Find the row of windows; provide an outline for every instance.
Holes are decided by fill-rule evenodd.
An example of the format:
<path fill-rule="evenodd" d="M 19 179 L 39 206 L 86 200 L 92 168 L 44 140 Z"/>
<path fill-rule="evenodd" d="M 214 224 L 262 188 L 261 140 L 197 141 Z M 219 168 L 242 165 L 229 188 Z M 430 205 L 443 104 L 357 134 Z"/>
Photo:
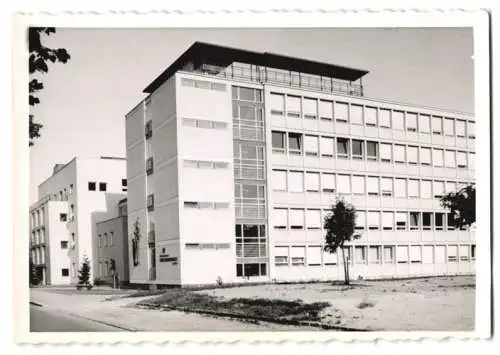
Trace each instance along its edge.
<path fill-rule="evenodd" d="M 53 196 L 53 199 L 56 201 L 66 201 L 68 200 L 68 196 L 72 194 L 74 189 L 74 185 L 72 184 L 70 184 L 68 189 L 64 188 L 57 193 L 56 192 Z"/>
<path fill-rule="evenodd" d="M 273 191 L 286 191 L 295 193 L 310 192 L 315 192 L 349 194 L 375 196 L 421 198 L 425 199 L 440 198 L 448 193 L 458 191 L 468 185 L 464 182 L 423 179 L 401 178 L 344 174 L 324 173 L 309 171 L 304 172 L 302 171 L 284 170 L 272 169 L 271 182 Z"/>
<path fill-rule="evenodd" d="M 198 128 L 211 129 L 216 129 L 223 130 L 228 128 L 228 123 L 224 122 L 207 120 L 197 119 L 187 118 L 183 118 L 183 125 L 185 126 Z"/>
<path fill-rule="evenodd" d="M 223 202 L 206 202 L 188 201 L 184 201 L 184 208 L 197 209 L 216 209 L 214 210 L 223 209 L 228 209 L 229 207 L 229 203 Z"/>
<path fill-rule="evenodd" d="M 190 168 L 209 169 L 224 169 L 228 168 L 229 164 L 230 163 L 224 162 L 211 161 L 189 160 L 184 160 L 184 167 Z"/>
<path fill-rule="evenodd" d="M 272 147 L 274 153 L 283 153 L 288 152 L 288 154 L 311 156 L 319 156 L 329 158 L 335 157 L 334 149 L 336 146 L 336 158 L 341 159 L 367 160 L 415 165 L 419 163 L 424 166 L 429 166 L 455 168 L 475 168 L 475 153 L 462 151 L 440 149 L 421 146 L 417 146 L 384 142 L 359 140 L 355 139 L 336 137 L 329 137 L 290 132 L 272 131 Z"/>
<path fill-rule="evenodd" d="M 378 230 L 389 231 L 395 230 L 402 231 L 438 231 L 455 230 L 454 223 L 455 217 L 452 213 L 434 212 L 408 211 L 357 211 L 355 230 L 361 230 L 380 231 Z M 274 229 L 291 230 L 318 230 L 323 228 L 323 222 L 327 216 L 331 214 L 331 210 L 290 208 L 274 208 L 272 221 Z"/>
<path fill-rule="evenodd" d="M 41 244 L 45 243 L 45 231 L 42 227 L 41 229 L 38 229 L 32 232 L 31 239 L 31 244 L 34 245 Z"/>
<path fill-rule="evenodd" d="M 212 250 L 227 249 L 231 248 L 229 243 L 185 243 L 185 248 L 193 250 L 193 249 L 198 250 Z"/>
<path fill-rule="evenodd" d="M 439 264 L 465 262 L 475 260 L 476 256 L 476 245 L 400 245 L 396 246 L 378 245 L 365 245 L 363 246 L 348 246 L 344 247 L 344 252 L 349 263 L 354 264 L 393 264 Z M 331 253 L 324 251 L 322 246 L 281 246 L 277 246 L 273 248 L 275 254 L 274 261 L 276 266 L 307 266 L 335 265 L 343 263 L 342 255 L 342 251 Z"/>
<path fill-rule="evenodd" d="M 181 85 L 184 86 L 197 88 L 210 90 L 219 91 L 226 91 L 226 85 L 221 83 L 217 83 L 208 81 L 198 80 L 186 78 L 181 78 Z"/>
<path fill-rule="evenodd" d="M 107 191 L 107 183 L 105 182 L 99 182 L 99 191 Z M 96 182 L 88 182 L 88 190 L 91 191 L 96 191 Z"/>
<path fill-rule="evenodd" d="M 45 211 L 44 207 L 41 207 L 41 208 L 31 213 L 31 220 L 32 228 L 35 228 L 43 225 L 44 223 L 44 211 Z"/>
<path fill-rule="evenodd" d="M 313 98 L 271 93 L 269 103 L 271 115 L 284 116 L 285 112 L 288 117 L 311 119 L 336 120 L 337 122 L 386 128 L 391 128 L 399 130 L 429 134 L 463 137 L 468 136 L 470 140 L 475 138 L 475 122 L 445 117 L 392 109 L 334 101 L 320 100 Z"/>
<path fill-rule="evenodd" d="M 99 234 L 97 237 L 97 247 L 100 248 L 104 247 L 113 246 L 113 240 L 114 232 L 112 231 L 108 234 L 109 233 Z"/>

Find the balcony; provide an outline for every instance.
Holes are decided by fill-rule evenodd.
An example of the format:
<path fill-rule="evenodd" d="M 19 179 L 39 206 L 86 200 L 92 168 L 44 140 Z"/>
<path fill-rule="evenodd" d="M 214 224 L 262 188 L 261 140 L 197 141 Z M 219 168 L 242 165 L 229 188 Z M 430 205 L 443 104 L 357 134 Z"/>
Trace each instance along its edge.
<path fill-rule="evenodd" d="M 156 268 L 150 268 L 149 271 L 149 280 L 152 281 L 156 280 Z"/>
<path fill-rule="evenodd" d="M 148 243 L 151 244 L 155 244 L 155 230 L 150 230 L 148 233 Z"/>
<path fill-rule="evenodd" d="M 193 69 L 184 68 L 184 71 L 191 72 L 207 76 L 212 76 L 225 79 L 234 79 L 238 80 L 264 84 L 265 83 L 302 89 L 309 89 L 322 92 L 346 94 L 353 96 L 363 96 L 363 87 L 361 83 L 357 84 L 344 80 L 336 79 L 329 77 L 282 70 L 253 65 L 248 67 L 243 65 L 233 64 L 225 67 L 209 64 L 203 64 L 197 68 Z"/>

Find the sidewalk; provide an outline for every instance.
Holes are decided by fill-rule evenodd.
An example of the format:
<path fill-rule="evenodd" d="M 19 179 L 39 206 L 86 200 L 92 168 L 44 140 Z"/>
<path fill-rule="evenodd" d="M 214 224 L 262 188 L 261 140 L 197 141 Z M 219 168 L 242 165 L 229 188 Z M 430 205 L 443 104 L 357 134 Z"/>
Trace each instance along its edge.
<path fill-rule="evenodd" d="M 259 324 L 246 323 L 234 320 L 209 317 L 196 314 L 190 314 L 182 312 L 138 309 L 132 307 L 135 303 L 145 300 L 151 297 L 131 298 L 126 298 L 110 301 L 105 301 L 110 295 L 65 295 L 52 292 L 48 289 L 30 289 L 30 301 L 43 305 L 47 309 L 57 312 L 63 312 L 117 327 L 130 331 L 255 331 L 314 330 L 309 328 L 302 328 L 265 323 Z"/>

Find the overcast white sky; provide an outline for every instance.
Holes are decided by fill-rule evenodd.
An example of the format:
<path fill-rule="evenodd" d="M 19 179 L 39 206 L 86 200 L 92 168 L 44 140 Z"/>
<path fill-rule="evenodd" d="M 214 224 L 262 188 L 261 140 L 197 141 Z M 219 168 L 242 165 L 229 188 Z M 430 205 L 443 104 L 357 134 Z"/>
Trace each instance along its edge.
<path fill-rule="evenodd" d="M 60 29 L 45 41 L 50 47 L 66 47 L 72 58 L 67 64 L 50 65 L 48 74 L 41 78 L 46 88 L 39 95 L 41 102 L 33 111 L 36 120 L 44 125 L 40 138 L 30 150 L 30 204 L 37 200 L 37 185 L 50 175 L 54 164 L 67 162 L 75 156 L 125 156 L 125 114 L 144 97 L 142 90 L 196 40 L 257 51 L 266 51 L 369 70 L 363 81 L 366 96 L 466 112 L 474 113 L 473 41 L 472 28 L 437 28 L 417 29 L 405 28 L 401 29 L 134 29 Z"/>

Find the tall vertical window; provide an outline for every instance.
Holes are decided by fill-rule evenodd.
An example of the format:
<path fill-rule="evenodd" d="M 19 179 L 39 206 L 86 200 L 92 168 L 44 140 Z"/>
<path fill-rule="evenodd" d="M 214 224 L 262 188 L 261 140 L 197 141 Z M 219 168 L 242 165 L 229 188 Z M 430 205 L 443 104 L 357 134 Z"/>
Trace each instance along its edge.
<path fill-rule="evenodd" d="M 466 168 L 467 166 L 467 159 L 466 154 L 467 153 L 458 151 L 457 154 L 457 164 L 458 168 Z"/>
<path fill-rule="evenodd" d="M 458 260 L 458 246 L 456 245 L 448 245 L 447 255 L 448 259 L 448 262 L 457 262 Z"/>
<path fill-rule="evenodd" d="M 334 174 L 327 173 L 323 173 L 321 176 L 322 179 L 321 183 L 322 187 L 322 191 L 327 193 L 331 193 L 335 192 L 335 178 Z"/>
<path fill-rule="evenodd" d="M 325 101 L 321 100 L 319 103 L 319 115 L 321 119 L 328 120 L 332 120 L 333 118 L 333 103 L 330 101 Z"/>
<path fill-rule="evenodd" d="M 397 163 L 404 163 L 406 162 L 405 151 L 405 146 L 403 145 L 394 144 L 394 161 Z"/>
<path fill-rule="evenodd" d="M 443 131 L 442 122 L 442 117 L 440 117 L 432 116 L 432 133 L 438 135 L 442 135 Z"/>
<path fill-rule="evenodd" d="M 413 198 L 417 198 L 420 196 L 419 189 L 419 180 L 413 179 L 409 179 L 408 182 L 408 197 Z"/>
<path fill-rule="evenodd" d="M 283 116 L 284 114 L 284 96 L 283 94 L 271 93 L 270 96 L 270 100 L 268 104 L 270 107 L 270 111 L 271 115 Z"/>
<path fill-rule="evenodd" d="M 320 176 L 320 174 L 315 172 L 307 172 L 306 175 L 306 191 L 309 192 L 319 192 Z"/>
<path fill-rule="evenodd" d="M 96 182 L 88 182 L 88 190 L 91 191 L 96 191 Z"/>
<path fill-rule="evenodd" d="M 306 250 L 306 254 L 307 264 L 310 266 L 317 266 L 321 265 L 321 247 L 319 246 L 308 246 Z"/>
<path fill-rule="evenodd" d="M 365 230 L 366 226 L 366 212 L 364 211 L 357 211 L 356 218 L 355 226 L 355 230 Z"/>
<path fill-rule="evenodd" d="M 361 195 L 365 194 L 365 177 L 363 176 L 358 176 L 354 175 L 353 177 L 352 175 L 352 192 L 355 194 Z"/>
<path fill-rule="evenodd" d="M 303 172 L 295 171 L 290 171 L 288 175 L 288 183 L 289 191 L 292 192 L 303 192 L 304 181 Z"/>
<path fill-rule="evenodd" d="M 318 113 L 317 105 L 317 101 L 316 99 L 308 98 L 304 98 L 303 101 L 303 110 L 304 118 L 309 119 L 317 119 Z"/>
<path fill-rule="evenodd" d="M 435 213 L 435 229 L 438 230 L 444 230 L 444 213 Z"/>
<path fill-rule="evenodd" d="M 369 160 L 373 160 L 377 161 L 378 159 L 378 142 L 371 141 L 367 141 L 366 146 L 367 144 L 367 159 Z"/>
<path fill-rule="evenodd" d="M 432 182 L 429 180 L 422 180 L 420 186 L 421 184 L 421 198 L 425 199 L 429 199 L 432 198 Z"/>
<path fill-rule="evenodd" d="M 441 149 L 433 149 L 433 165 L 436 167 L 443 167 L 444 165 L 444 151 Z"/>
<path fill-rule="evenodd" d="M 432 228 L 432 216 L 433 214 L 429 212 L 423 212 L 422 215 L 422 229 L 425 230 L 431 230 Z"/>
<path fill-rule="evenodd" d="M 420 212 L 410 212 L 410 230 L 414 231 L 420 229 Z"/>
<path fill-rule="evenodd" d="M 301 114 L 301 98 L 297 96 L 286 95 L 286 105 L 287 115 L 288 117 L 292 117 L 299 118 Z"/>
<path fill-rule="evenodd" d="M 444 181 L 434 181 L 433 186 L 434 196 L 435 198 L 439 198 L 443 197 L 444 193 Z"/>
<path fill-rule="evenodd" d="M 471 153 L 473 152 L 469 153 L 469 168 L 473 170 L 475 169 L 475 153 Z"/>
<path fill-rule="evenodd" d="M 380 145 L 380 158 L 382 162 L 392 162 L 392 144 L 382 143 Z"/>
<path fill-rule="evenodd" d="M 385 109 L 380 109 L 379 114 L 379 126 L 383 128 L 391 128 L 391 110 Z"/>
<path fill-rule="evenodd" d="M 379 194 L 379 178 L 377 177 L 373 177 L 369 176 L 368 178 L 367 176 L 367 191 L 368 195 L 374 196 L 378 196 Z"/>
<path fill-rule="evenodd" d="M 394 228 L 394 213 L 392 212 L 383 212 L 382 215 L 382 226 L 383 230 L 393 230 Z"/>
<path fill-rule="evenodd" d="M 406 212 L 396 212 L 395 215 L 396 225 L 396 229 L 399 230 L 406 230 L 407 228 L 407 222 L 408 216 Z"/>
<path fill-rule="evenodd" d="M 445 118 L 444 121 L 444 134 L 447 136 L 453 136 L 455 135 L 454 124 L 454 120 L 450 118 Z"/>
<path fill-rule="evenodd" d="M 345 138 L 337 138 L 337 157 L 347 159 L 349 155 L 349 140 Z"/>
<path fill-rule="evenodd" d="M 455 228 L 455 217 L 453 213 L 447 213 L 447 230 L 454 230 Z"/>
<path fill-rule="evenodd" d="M 393 194 L 393 178 L 383 177 L 381 179 L 381 186 L 382 196 L 392 196 Z"/>
<path fill-rule="evenodd" d="M 466 134 L 466 121 L 462 120 L 456 120 L 456 127 L 455 125 L 456 132 L 456 136 L 460 138 L 465 138 Z"/>
<path fill-rule="evenodd" d="M 406 125 L 407 131 L 412 132 L 416 132 L 417 130 L 417 114 L 415 113 L 406 112 Z"/>
<path fill-rule="evenodd" d="M 468 138 L 471 139 L 475 139 L 475 122 L 469 121 L 468 122 L 467 128 Z"/>
<path fill-rule="evenodd" d="M 421 246 L 417 245 L 410 247 L 410 262 L 413 263 L 422 263 L 422 257 Z"/>
<path fill-rule="evenodd" d="M 331 137 L 320 137 L 320 148 L 321 156 L 326 157 L 333 157 L 334 153 L 334 139 Z"/>
<path fill-rule="evenodd" d="M 306 223 L 307 229 L 320 229 L 321 227 L 321 213 L 319 209 L 318 210 L 314 209 L 310 209 L 306 210 Z"/>
<path fill-rule="evenodd" d="M 414 165 L 418 164 L 418 147 L 414 146 L 408 146 L 407 149 L 408 156 L 407 154 L 408 159 L 408 163 Z"/>
<path fill-rule="evenodd" d="M 446 194 L 452 192 L 456 192 L 456 184 L 457 183 L 448 181 L 446 182 L 445 183 L 445 192 Z"/>
<path fill-rule="evenodd" d="M 422 115 L 422 113 L 419 117 L 419 132 L 422 133 L 430 133 L 431 128 L 430 125 L 430 116 L 428 115 Z"/>
<path fill-rule="evenodd" d="M 347 122 L 348 120 L 348 103 L 336 102 L 334 104 L 334 110 L 335 120 L 341 122 Z"/>
<path fill-rule="evenodd" d="M 286 191 L 287 189 L 287 172 L 283 170 L 272 170 L 271 178 L 272 188 L 275 191 Z"/>
<path fill-rule="evenodd" d="M 380 246 L 369 246 L 369 250 L 368 259 L 370 263 L 380 263 L 380 256 L 381 258 L 380 251 Z"/>
<path fill-rule="evenodd" d="M 398 178 L 397 177 L 394 181 L 395 197 L 402 197 L 406 198 L 407 197 L 406 190 L 406 179 Z"/>
<path fill-rule="evenodd" d="M 447 168 L 456 168 L 456 156 L 455 151 L 446 150 L 445 153 L 445 163 Z"/>
<path fill-rule="evenodd" d="M 396 262 L 400 264 L 403 263 L 407 263 L 409 262 L 408 247 L 409 246 L 397 246 L 396 251 Z"/>
<path fill-rule="evenodd" d="M 385 246 L 384 245 L 383 250 L 384 263 L 389 264 L 393 263 L 394 261 L 394 246 Z"/>
<path fill-rule="evenodd" d="M 364 246 L 355 246 L 354 249 L 354 262 L 359 264 L 363 264 L 366 263 L 367 259 L 366 250 L 367 248 Z"/>
<path fill-rule="evenodd" d="M 422 147 L 420 149 L 420 163 L 423 165 L 431 166 L 431 150 L 430 148 Z"/>
<path fill-rule="evenodd" d="M 289 132 L 288 135 L 288 143 L 289 153 L 292 154 L 298 154 L 298 155 L 302 154 L 302 134 Z"/>
<path fill-rule="evenodd" d="M 350 194 L 351 192 L 350 176 L 348 175 L 344 175 L 341 174 L 337 175 L 337 188 L 339 193 L 342 194 Z"/>
<path fill-rule="evenodd" d="M 304 137 L 304 146 L 305 154 L 309 156 L 317 156 L 318 154 L 318 147 L 319 149 L 318 142 L 318 136 L 306 135 Z"/>
<path fill-rule="evenodd" d="M 290 228 L 291 229 L 303 229 L 304 227 L 304 209 L 291 209 L 289 210 L 289 214 L 290 222 L 289 220 Z"/>
<path fill-rule="evenodd" d="M 355 124 L 362 125 L 363 123 L 363 107 L 359 105 L 357 105 L 351 104 L 350 109 L 350 122 L 351 124 Z"/>
<path fill-rule="evenodd" d="M 363 159 L 364 152 L 363 149 L 363 141 L 361 140 L 354 140 L 353 138 L 352 143 L 352 159 Z"/>
<path fill-rule="evenodd" d="M 288 218 L 288 213 L 287 209 L 281 208 L 274 208 L 273 211 L 273 216 L 272 221 L 273 219 L 273 225 L 275 229 L 286 229 L 288 224 L 287 220 Z"/>
<path fill-rule="evenodd" d="M 364 109 L 364 113 L 365 123 L 367 126 L 377 126 L 377 109 L 374 107 L 365 107 Z"/>
<path fill-rule="evenodd" d="M 273 131 L 272 134 L 272 144 L 273 152 L 285 152 L 285 132 Z"/>
<path fill-rule="evenodd" d="M 392 118 L 393 128 L 396 130 L 403 130 L 405 129 L 404 118 L 404 113 L 401 111 L 393 111 L 392 114 Z"/>

